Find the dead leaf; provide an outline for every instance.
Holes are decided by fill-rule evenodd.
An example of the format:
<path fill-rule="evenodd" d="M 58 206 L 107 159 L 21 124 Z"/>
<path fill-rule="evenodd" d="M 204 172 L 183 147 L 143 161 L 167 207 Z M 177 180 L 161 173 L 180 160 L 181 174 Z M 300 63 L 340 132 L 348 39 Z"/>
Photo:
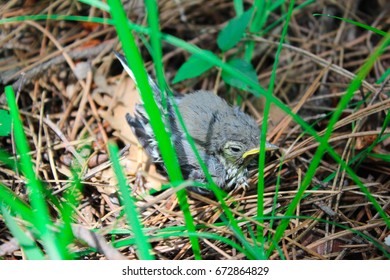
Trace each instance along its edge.
<path fill-rule="evenodd" d="M 377 135 L 369 135 L 365 136 L 357 137 L 355 147 L 358 151 L 359 150 L 366 148 L 372 144 L 377 139 Z"/>
<path fill-rule="evenodd" d="M 148 157 L 144 150 L 140 146 L 136 137 L 133 133 L 125 118 L 127 113 L 134 114 L 135 105 L 142 102 L 133 81 L 129 78 L 125 78 L 116 86 L 108 86 L 105 81 L 98 82 L 101 90 L 97 89 L 94 98 L 99 105 L 104 106 L 104 110 L 99 111 L 100 116 L 116 131 L 113 134 L 122 140 L 123 142 L 132 144 L 127 157 L 121 161 L 126 175 L 136 177 L 140 171 L 145 171 L 141 174 L 146 177 L 146 184 L 143 186 L 147 189 L 154 189 L 158 190 L 161 188 L 161 184 L 165 181 L 164 177 L 158 174 L 154 165 L 150 165 L 147 171 L 145 168 L 147 167 Z M 110 178 L 115 174 L 109 173 L 111 174 L 102 174 L 110 180 L 110 184 L 114 183 Z M 98 92 L 103 92 L 107 87 L 111 89 L 104 94 Z"/>

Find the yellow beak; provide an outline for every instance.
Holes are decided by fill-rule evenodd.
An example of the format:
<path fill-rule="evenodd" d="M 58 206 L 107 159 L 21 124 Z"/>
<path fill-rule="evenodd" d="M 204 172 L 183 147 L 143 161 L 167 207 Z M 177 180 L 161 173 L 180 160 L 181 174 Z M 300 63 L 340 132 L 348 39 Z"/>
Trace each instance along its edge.
<path fill-rule="evenodd" d="M 257 148 L 250 150 L 246 152 L 242 155 L 242 159 L 243 157 L 244 159 L 249 156 L 252 155 L 258 154 L 260 150 L 260 148 Z M 266 142 L 265 149 L 266 147 L 266 151 L 270 151 L 279 149 L 279 147 L 273 144 Z"/>

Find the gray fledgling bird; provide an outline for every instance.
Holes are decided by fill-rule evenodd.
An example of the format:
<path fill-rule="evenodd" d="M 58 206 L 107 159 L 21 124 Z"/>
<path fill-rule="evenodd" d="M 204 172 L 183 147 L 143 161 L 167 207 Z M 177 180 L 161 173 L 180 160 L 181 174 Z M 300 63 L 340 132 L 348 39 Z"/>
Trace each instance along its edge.
<path fill-rule="evenodd" d="M 231 107 L 221 98 L 209 91 L 200 90 L 187 94 L 182 97 L 175 97 L 174 101 L 177 105 L 186 127 L 193 140 L 200 155 L 215 183 L 223 190 L 229 191 L 241 185 L 247 186 L 247 182 L 249 174 L 249 167 L 257 166 L 256 156 L 259 152 L 259 142 L 260 130 L 255 120 L 237 107 Z M 167 98 L 167 115 L 172 134 L 172 140 L 177 152 L 180 165 L 184 178 L 201 182 L 208 182 L 182 129 L 173 108 L 173 100 Z M 142 104 L 137 104 L 134 116 L 127 114 L 126 119 L 139 141 L 153 161 L 160 169 L 165 169 L 147 114 Z M 148 76 L 149 82 L 154 94 L 156 102 L 162 113 L 161 96 L 161 91 L 152 79 Z M 116 52 L 115 54 L 131 78 L 135 81 L 133 73 L 129 67 L 124 56 Z M 203 194 L 210 194 L 210 191 L 204 188 L 191 188 L 196 191 Z M 266 150 L 274 150 L 279 148 L 267 142 Z"/>

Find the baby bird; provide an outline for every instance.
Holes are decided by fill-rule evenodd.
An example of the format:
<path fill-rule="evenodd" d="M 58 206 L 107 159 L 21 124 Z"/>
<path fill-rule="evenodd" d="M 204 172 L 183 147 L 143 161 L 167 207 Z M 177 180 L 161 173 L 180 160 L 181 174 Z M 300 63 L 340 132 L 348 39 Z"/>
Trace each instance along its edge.
<path fill-rule="evenodd" d="M 248 167 L 257 165 L 257 155 L 259 151 L 259 142 L 260 130 L 255 120 L 237 107 L 230 106 L 227 102 L 210 91 L 201 90 L 186 94 L 182 97 L 168 98 L 167 102 L 168 124 L 171 130 L 173 143 L 176 150 L 182 173 L 185 179 L 206 183 L 207 179 L 184 133 L 172 104 L 176 103 L 186 127 L 195 144 L 197 150 L 208 171 L 216 185 L 225 191 L 230 191 L 241 185 L 247 185 L 249 173 Z M 165 170 L 164 166 L 153 131 L 149 122 L 149 118 L 142 104 L 137 104 L 134 115 L 127 114 L 126 119 L 137 138 L 153 161 L 160 169 Z M 161 91 L 153 80 L 148 77 L 157 104 L 162 111 L 161 96 Z M 116 52 L 115 54 L 131 78 L 135 81 L 133 73 L 129 67 L 124 56 Z M 209 189 L 198 187 L 191 189 L 203 194 L 211 194 Z M 276 145 L 266 142 L 266 151 L 278 149 Z"/>

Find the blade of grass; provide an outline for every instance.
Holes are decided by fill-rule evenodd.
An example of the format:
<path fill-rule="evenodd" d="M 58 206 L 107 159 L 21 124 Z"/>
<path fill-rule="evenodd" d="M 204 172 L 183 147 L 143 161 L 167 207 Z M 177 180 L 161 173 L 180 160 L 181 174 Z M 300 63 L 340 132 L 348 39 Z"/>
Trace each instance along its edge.
<path fill-rule="evenodd" d="M 71 178 L 71 182 L 69 188 L 67 188 L 64 194 L 64 200 L 61 204 L 60 211 L 60 216 L 63 222 L 62 229 L 59 233 L 59 238 L 63 245 L 63 246 L 68 247 L 75 241 L 75 237 L 73 233 L 72 226 L 73 218 L 75 211 L 78 207 L 80 200 L 77 198 L 82 197 L 82 186 L 81 180 L 78 174 L 82 174 L 82 170 L 78 167 L 72 169 L 73 178 Z"/>
<path fill-rule="evenodd" d="M 263 27 L 268 17 L 269 13 L 270 1 L 268 0 L 255 0 L 253 4 L 254 8 L 255 6 L 255 11 L 252 23 L 251 24 L 249 30 L 252 33 L 256 33 L 260 31 Z"/>
<path fill-rule="evenodd" d="M 104 1 L 96 0 L 78 0 L 78 1 L 89 5 L 105 11 L 109 11 L 109 5 L 103 2 Z"/>
<path fill-rule="evenodd" d="M 12 157 L 6 152 L 2 149 L 0 149 L 0 162 L 4 163 L 5 165 L 13 170 L 20 167 L 17 167 L 17 165 L 14 158 L 13 160 Z"/>
<path fill-rule="evenodd" d="M 0 211 L 4 219 L 4 221 L 8 228 L 11 232 L 13 236 L 17 239 L 19 245 L 23 250 L 28 259 L 33 260 L 44 260 L 45 258 L 44 254 L 38 246 L 20 227 L 17 223 L 15 219 L 2 204 Z"/>
<path fill-rule="evenodd" d="M 237 16 L 238 16 L 242 15 L 244 11 L 244 7 L 243 2 L 242 0 L 233 0 L 234 6 L 235 11 Z"/>
<path fill-rule="evenodd" d="M 167 133 L 158 107 L 154 99 L 154 95 L 148 81 L 146 70 L 145 70 L 141 56 L 133 36 L 127 27 L 127 19 L 119 0 L 110 0 L 109 2 L 110 8 L 114 22 L 113 22 L 117 30 L 119 39 L 121 40 L 123 49 L 130 67 L 133 71 L 136 80 L 140 90 L 141 97 L 143 101 L 145 109 L 149 117 L 149 120 L 155 134 L 159 147 L 163 159 L 169 175 L 172 181 L 182 181 L 183 179 L 179 166 L 179 164 L 176 153 L 171 143 L 169 134 Z"/>
<path fill-rule="evenodd" d="M 165 89 L 168 88 L 164 77 L 164 73 L 162 61 L 163 61 L 162 56 L 161 36 L 159 24 L 158 11 L 158 5 L 155 0 L 145 0 L 145 5 L 147 12 L 147 18 L 151 33 L 150 36 L 152 50 L 153 52 L 151 53 L 153 60 L 157 78 L 157 83 L 161 91 L 162 106 L 165 111 L 167 109 Z"/>
<path fill-rule="evenodd" d="M 25 134 L 23 128 L 15 98 L 14 92 L 11 86 L 7 86 L 5 90 L 7 102 L 9 107 L 13 122 L 17 151 L 19 156 L 23 173 L 26 177 L 29 197 L 33 211 L 34 217 L 33 224 L 35 225 L 44 246 L 48 254 L 51 259 L 63 259 L 69 257 L 66 248 L 61 247 L 53 230 L 54 226 L 51 220 L 46 202 L 42 184 L 38 179 L 33 168 L 28 142 Z"/>
<path fill-rule="evenodd" d="M 263 36 L 280 24 L 283 20 L 284 21 L 287 15 L 288 14 L 283 14 L 271 23 L 266 27 L 265 27 L 263 31 L 260 31 L 258 35 L 261 36 Z M 307 6 L 316 2 L 318 0 L 308 0 L 298 5 L 294 8 L 294 12 L 299 10 Z M 271 5 L 271 11 L 273 7 Z"/>
<path fill-rule="evenodd" d="M 265 0 L 255 0 L 252 6 L 254 8 L 254 12 L 252 21 L 249 28 L 249 32 L 254 33 L 259 32 L 262 28 L 267 19 L 268 15 L 268 9 L 270 2 L 271 1 Z M 245 47 L 245 60 L 248 62 L 252 61 L 255 44 L 256 43 L 252 40 L 246 42 Z"/>
<path fill-rule="evenodd" d="M 325 16 L 331 18 L 337 19 L 353 24 L 357 26 L 373 32 L 384 37 L 388 36 L 386 32 L 376 28 L 359 22 L 349 19 L 341 17 L 329 15 L 327 14 L 319 14 L 315 13 L 317 14 L 313 14 L 313 16 Z"/>
<path fill-rule="evenodd" d="M 134 199 L 131 194 L 128 186 L 121 166 L 119 162 L 118 153 L 118 149 L 115 144 L 109 143 L 108 146 L 110 158 L 118 181 L 119 190 L 119 194 L 121 205 L 123 205 L 127 220 L 133 232 L 138 253 L 139 258 L 143 260 L 153 260 L 154 256 L 150 253 L 151 251 L 151 246 L 147 238 L 144 234 L 142 224 L 139 218 L 139 214 L 136 208 L 135 204 Z"/>
<path fill-rule="evenodd" d="M 265 184 L 264 180 L 265 158 L 265 147 L 267 131 L 267 127 L 269 112 L 270 110 L 271 100 L 267 97 L 263 114 L 262 131 L 261 129 L 260 146 L 259 160 L 258 171 L 258 184 L 257 213 L 257 217 L 264 216 L 264 188 Z M 268 93 L 272 96 L 273 94 L 276 76 L 276 72 L 283 44 L 284 39 L 286 36 L 290 20 L 294 5 L 294 0 L 290 1 L 290 2 L 285 23 L 284 24 L 281 36 L 275 57 L 268 90 Z M 263 235 L 263 226 L 257 226 L 257 240 L 262 243 Z"/>
<path fill-rule="evenodd" d="M 382 75 L 379 79 L 378 78 L 377 84 L 379 84 L 385 81 L 386 79 L 390 74 L 390 68 L 388 68 Z M 389 96 L 389 93 L 386 94 Z"/>
<path fill-rule="evenodd" d="M 3 205 L 7 206 L 11 212 L 12 213 L 18 215 L 23 219 L 28 222 L 32 223 L 34 222 L 34 218 L 33 213 L 30 207 L 23 201 L 13 192 L 8 188 L 2 184 L 0 182 L 0 204 Z"/>
<path fill-rule="evenodd" d="M 375 148 L 377 144 L 384 140 L 382 136 L 387 128 L 389 127 L 390 123 L 390 109 L 387 113 L 380 132 L 374 142 L 369 146 L 353 158 L 352 158 L 350 162 L 350 166 L 355 166 L 352 168 L 356 169 L 359 167 L 366 158 L 369 153 Z"/>

